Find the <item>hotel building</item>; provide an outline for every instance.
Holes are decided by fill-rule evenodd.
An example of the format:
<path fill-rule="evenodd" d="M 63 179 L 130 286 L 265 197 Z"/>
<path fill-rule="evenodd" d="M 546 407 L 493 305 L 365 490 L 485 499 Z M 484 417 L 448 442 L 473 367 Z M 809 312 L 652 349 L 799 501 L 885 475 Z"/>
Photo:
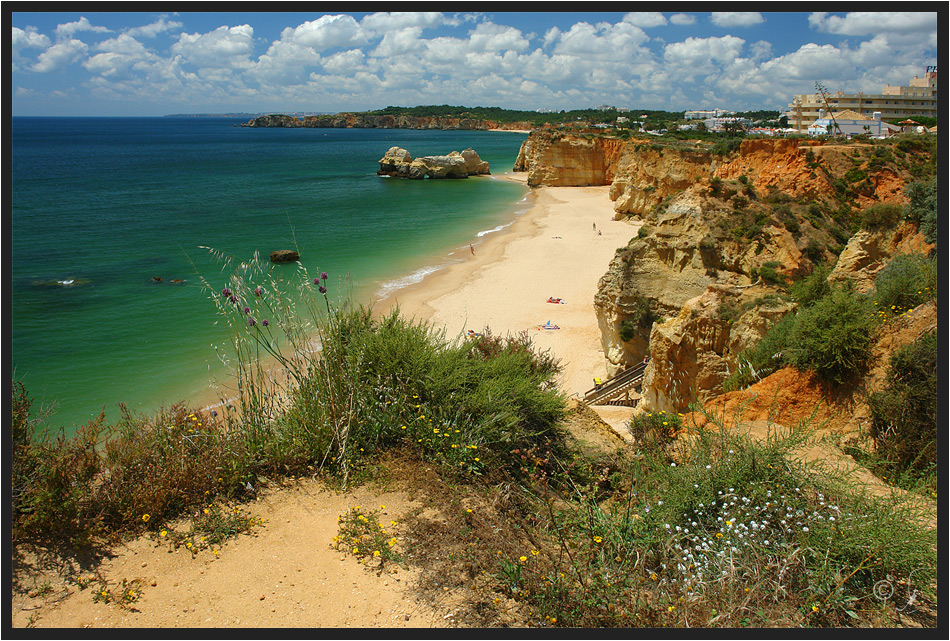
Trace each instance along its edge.
<path fill-rule="evenodd" d="M 826 93 L 827 106 L 820 93 L 796 95 L 788 106 L 788 110 L 785 114 L 788 118 L 788 126 L 804 133 L 819 119 L 819 110 L 826 110 L 830 107 L 832 112 L 849 110 L 872 119 L 875 113 L 880 113 L 880 118 L 886 120 L 913 118 L 917 116 L 937 118 L 937 67 L 929 67 L 922 78 L 916 76 L 910 81 L 908 86 L 885 86 L 880 94 L 866 94 L 862 92 L 854 94 L 847 94 L 840 91 L 833 93 Z"/>

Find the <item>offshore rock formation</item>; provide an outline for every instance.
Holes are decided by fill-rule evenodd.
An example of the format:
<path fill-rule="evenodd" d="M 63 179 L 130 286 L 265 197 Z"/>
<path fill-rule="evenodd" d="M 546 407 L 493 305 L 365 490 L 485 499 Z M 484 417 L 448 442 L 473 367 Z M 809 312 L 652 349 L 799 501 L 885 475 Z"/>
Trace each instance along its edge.
<path fill-rule="evenodd" d="M 486 175 L 490 173 L 488 163 L 481 160 L 477 153 L 472 149 L 466 149 L 461 152 L 454 151 L 445 156 L 429 156 L 413 159 L 407 150 L 395 146 L 390 148 L 379 162 L 380 167 L 376 174 L 381 175 L 414 179 L 433 178 L 466 178 L 471 175 Z"/>
<path fill-rule="evenodd" d="M 381 115 L 354 113 L 342 113 L 333 115 L 306 116 L 302 119 L 286 115 L 267 115 L 255 118 L 241 126 L 248 127 L 300 127 L 323 128 L 365 128 L 463 130 L 490 130 L 494 129 L 517 130 L 530 130 L 533 126 L 529 123 L 502 123 L 481 119 L 433 116 L 429 117 Z"/>

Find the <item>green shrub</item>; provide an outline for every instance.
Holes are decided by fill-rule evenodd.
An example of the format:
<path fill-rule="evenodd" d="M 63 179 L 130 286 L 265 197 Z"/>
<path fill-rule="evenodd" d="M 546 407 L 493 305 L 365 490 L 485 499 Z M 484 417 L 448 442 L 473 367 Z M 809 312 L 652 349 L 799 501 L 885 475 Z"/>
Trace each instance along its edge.
<path fill-rule="evenodd" d="M 629 423 L 628 428 L 634 440 L 640 447 L 655 451 L 662 451 L 670 445 L 682 428 L 682 419 L 679 414 L 662 411 L 654 413 L 647 413 L 635 415 Z"/>
<path fill-rule="evenodd" d="M 936 331 L 930 331 L 892 355 L 884 388 L 871 396 L 869 402 L 872 414 L 871 434 L 879 455 L 889 463 L 893 474 L 908 471 L 921 473 L 937 469 L 937 353 L 938 343 Z"/>
<path fill-rule="evenodd" d="M 859 213 L 859 218 L 860 226 L 865 229 L 872 230 L 884 229 L 892 227 L 901 219 L 904 213 L 902 207 L 895 205 L 877 203 L 866 208 Z"/>
<path fill-rule="evenodd" d="M 293 406 L 282 419 L 291 433 L 309 433 L 317 450 L 310 455 L 348 477 L 350 471 L 389 447 L 403 443 L 417 447 L 424 456 L 448 464 L 458 471 L 480 471 L 491 462 L 502 470 L 510 462 L 507 454 L 512 447 L 554 443 L 560 436 L 554 427 L 564 411 L 564 401 L 549 384 L 559 368 L 550 354 L 536 352 L 526 334 L 504 337 L 494 337 L 487 328 L 474 338 L 452 342 L 426 324 L 411 322 L 394 313 L 377 318 L 362 306 L 337 315 L 323 336 L 323 356 L 314 368 L 314 374 L 293 395 Z"/>
<path fill-rule="evenodd" d="M 775 261 L 768 261 L 757 269 L 758 276 L 764 284 L 781 286 L 783 287 L 787 285 L 787 278 L 776 270 L 782 265 Z"/>
<path fill-rule="evenodd" d="M 938 198 L 936 180 L 932 179 L 927 182 L 917 182 L 907 185 L 904 191 L 909 200 L 907 207 L 906 218 L 920 225 L 920 229 L 929 243 L 937 243 L 937 204 Z"/>
<path fill-rule="evenodd" d="M 742 138 L 740 137 L 730 137 L 718 141 L 710 150 L 711 154 L 719 156 L 726 156 L 737 152 L 741 146 Z"/>
<path fill-rule="evenodd" d="M 649 338 L 649 334 L 657 316 L 651 307 L 649 299 L 637 292 L 633 296 L 631 302 L 625 305 L 626 317 L 621 323 L 620 330 L 620 339 L 625 342 L 639 335 L 644 338 Z"/>
<path fill-rule="evenodd" d="M 81 540 L 87 538 L 98 523 L 92 503 L 92 483 L 101 469 L 99 456 L 96 449 L 104 421 L 104 413 L 79 429 L 74 437 L 67 439 L 62 429 L 54 439 L 47 432 L 37 433 L 38 421 L 30 416 L 32 402 L 21 382 L 13 382 L 12 398 L 11 499 L 13 533 L 14 539 L 22 537 L 37 537 L 49 540 Z"/>
<path fill-rule="evenodd" d="M 817 265 L 823 262 L 825 258 L 825 251 L 821 244 L 816 239 L 810 239 L 805 247 L 802 251 L 803 255 L 810 260 L 813 264 Z"/>
<path fill-rule="evenodd" d="M 752 347 L 742 351 L 738 356 L 736 367 L 723 383 L 724 391 L 732 391 L 745 388 L 789 363 L 790 359 L 788 352 L 790 345 L 791 336 L 797 322 L 796 313 L 789 313 L 782 317 L 776 324 L 771 327 L 764 337 Z"/>
<path fill-rule="evenodd" d="M 936 297 L 937 289 L 937 270 L 936 259 L 919 254 L 898 254 L 893 257 L 875 277 L 873 297 L 876 310 L 881 315 L 900 314 Z"/>
<path fill-rule="evenodd" d="M 803 307 L 807 307 L 827 295 L 831 293 L 831 286 L 828 280 L 831 269 L 830 265 L 818 264 L 809 275 L 793 284 L 790 290 L 791 296 L 795 300 Z"/>
<path fill-rule="evenodd" d="M 849 182 L 854 183 L 864 180 L 867 176 L 866 172 L 862 170 L 857 167 L 853 167 L 847 171 L 845 175 L 845 179 Z"/>
<path fill-rule="evenodd" d="M 245 452 L 248 443 L 240 438 L 241 432 L 230 432 L 208 412 L 191 411 L 182 403 L 146 416 L 137 416 L 121 405 L 121 419 L 107 433 L 102 446 L 103 480 L 96 486 L 95 503 L 105 525 L 116 531 L 150 527 L 178 516 L 185 511 L 207 504 L 209 496 L 219 497 L 243 494 L 244 484 L 254 478 L 247 466 Z"/>
<path fill-rule="evenodd" d="M 873 338 L 873 331 L 876 325 L 869 300 L 843 288 L 839 288 L 797 314 L 795 326 L 789 337 L 791 363 L 802 370 L 813 370 L 822 380 L 835 384 L 844 384 L 867 363 Z"/>

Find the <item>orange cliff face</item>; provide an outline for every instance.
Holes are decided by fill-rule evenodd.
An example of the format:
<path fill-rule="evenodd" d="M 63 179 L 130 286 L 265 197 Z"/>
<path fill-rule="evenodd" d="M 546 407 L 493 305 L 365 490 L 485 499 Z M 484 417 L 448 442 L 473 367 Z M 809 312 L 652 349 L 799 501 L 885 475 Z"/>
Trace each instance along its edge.
<path fill-rule="evenodd" d="M 834 197 L 834 188 L 828 176 L 843 176 L 854 164 L 861 146 L 812 145 L 802 144 L 796 139 L 751 139 L 742 141 L 738 156 L 731 159 L 716 155 L 698 144 L 692 149 L 673 148 L 642 139 L 625 140 L 607 137 L 590 137 L 536 129 L 522 145 L 514 170 L 528 172 L 528 186 L 570 186 L 611 185 L 609 194 L 618 215 L 644 216 L 669 197 L 699 183 L 707 183 L 712 177 L 734 182 L 744 175 L 757 193 L 782 192 L 795 199 L 828 199 Z M 903 179 L 888 167 L 867 171 L 867 180 L 856 186 L 856 204 L 862 208 L 874 203 L 904 204 Z"/>
<path fill-rule="evenodd" d="M 513 170 L 528 172 L 527 182 L 528 186 L 588 186 L 609 184 L 608 175 L 614 174 L 607 166 L 607 158 L 604 152 L 604 140 L 599 138 L 589 138 L 543 132 L 533 132 L 522 145 Z"/>
<path fill-rule="evenodd" d="M 741 142 L 738 158 L 718 167 L 714 174 L 724 180 L 735 180 L 745 174 L 759 193 L 767 193 L 772 190 L 783 192 L 796 198 L 803 197 L 807 198 L 830 197 L 835 193 L 825 173 L 825 169 L 834 176 L 842 176 L 855 165 L 855 159 L 860 157 L 861 151 L 871 146 L 858 144 L 838 145 L 827 143 L 819 145 L 800 145 L 797 139 L 752 139 Z M 883 167 L 875 171 L 867 171 L 867 181 L 857 187 L 856 206 L 863 208 L 875 203 L 898 204 L 902 206 L 906 201 L 903 195 L 904 180 L 891 169 Z"/>

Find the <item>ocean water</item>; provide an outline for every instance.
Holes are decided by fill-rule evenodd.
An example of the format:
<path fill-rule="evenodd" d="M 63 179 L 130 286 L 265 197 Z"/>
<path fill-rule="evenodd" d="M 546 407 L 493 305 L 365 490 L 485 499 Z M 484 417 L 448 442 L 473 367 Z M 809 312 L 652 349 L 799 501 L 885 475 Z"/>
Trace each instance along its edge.
<path fill-rule="evenodd" d="M 117 419 L 119 402 L 141 413 L 188 398 L 223 371 L 213 348 L 227 339 L 199 278 L 224 285 L 227 276 L 203 245 L 242 260 L 279 249 L 298 249 L 308 271 L 330 273 L 329 286 L 368 303 L 444 265 L 481 235 L 502 229 L 526 208 L 527 187 L 499 178 L 411 181 L 376 176 L 378 161 L 390 146 L 404 146 L 414 157 L 474 148 L 497 175 L 510 171 L 525 135 L 505 132 L 328 129 L 263 129 L 235 127 L 240 121 L 216 118 L 12 118 L 12 216 L 9 297 L 13 378 L 24 383 L 36 406 L 55 407 L 50 424 L 70 431 L 106 410 L 107 421 Z"/>

